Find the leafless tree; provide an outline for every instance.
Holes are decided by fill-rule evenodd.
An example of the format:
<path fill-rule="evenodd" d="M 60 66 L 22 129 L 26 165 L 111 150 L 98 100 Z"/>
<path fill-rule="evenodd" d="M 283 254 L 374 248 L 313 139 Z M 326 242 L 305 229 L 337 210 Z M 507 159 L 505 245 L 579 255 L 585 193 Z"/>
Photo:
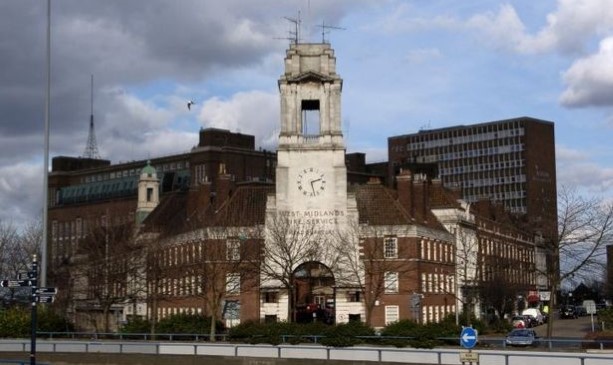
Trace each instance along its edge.
<path fill-rule="evenodd" d="M 131 223 L 112 225 L 102 222 L 102 224 L 90 225 L 86 236 L 79 248 L 84 257 L 83 265 L 84 274 L 87 278 L 86 284 L 79 289 L 85 291 L 84 296 L 90 305 L 90 310 L 100 309 L 102 313 L 103 329 L 105 333 L 110 331 L 110 312 L 113 306 L 125 303 L 128 283 L 128 275 L 134 264 L 133 260 L 138 257 L 136 248 L 132 245 L 132 241 L 134 229 Z M 94 315 L 92 322 L 96 329 L 99 327 Z"/>
<path fill-rule="evenodd" d="M 575 188 L 562 187 L 558 195 L 558 236 L 551 238 L 545 238 L 544 245 L 548 260 L 547 271 L 540 273 L 546 276 L 552 293 L 549 304 L 549 308 L 555 308 L 555 294 L 564 281 L 579 277 L 588 277 L 595 272 L 601 272 L 604 260 L 606 245 L 613 242 L 613 205 L 597 198 L 587 198 L 578 193 Z M 547 329 L 547 336 L 551 337 L 553 329 L 553 316 L 550 316 Z"/>
<path fill-rule="evenodd" d="M 31 221 L 26 226 L 19 229 L 11 223 L 0 222 L 0 276 L 4 279 L 16 280 L 22 274 L 24 274 L 31 270 L 32 261 L 34 256 L 39 254 L 42 235 L 42 227 L 40 221 Z M 7 289 L 10 299 L 18 297 L 29 298 L 29 287 Z M 38 258 L 40 263 L 40 254 Z"/>
<path fill-rule="evenodd" d="M 375 226 L 361 225 L 351 222 L 346 230 L 338 231 L 333 242 L 339 255 L 338 266 L 345 275 L 340 277 L 338 285 L 348 287 L 357 287 L 361 292 L 365 309 L 366 323 L 370 325 L 372 320 L 372 315 L 377 301 L 381 299 L 388 289 L 389 282 L 385 279 L 388 273 L 397 273 L 399 279 L 408 275 L 415 275 L 417 271 L 415 264 L 415 254 L 406 250 L 404 245 L 396 245 L 397 254 L 386 256 L 386 244 L 390 244 L 388 238 L 398 236 L 406 236 L 407 227 L 397 226 Z M 404 288 L 408 293 L 416 292 L 417 288 Z M 399 289 L 403 290 L 401 286 L 397 285 Z"/>
<path fill-rule="evenodd" d="M 296 279 L 295 270 L 301 264 L 307 262 L 322 261 L 329 251 L 329 247 L 326 243 L 327 239 L 317 225 L 309 222 L 303 217 L 294 217 L 284 212 L 267 213 L 265 232 L 266 240 L 261 251 L 261 262 L 256 264 L 260 267 L 260 273 L 263 285 L 271 285 L 283 288 L 288 292 L 288 318 L 295 322 L 295 307 L 296 303 L 295 286 Z"/>

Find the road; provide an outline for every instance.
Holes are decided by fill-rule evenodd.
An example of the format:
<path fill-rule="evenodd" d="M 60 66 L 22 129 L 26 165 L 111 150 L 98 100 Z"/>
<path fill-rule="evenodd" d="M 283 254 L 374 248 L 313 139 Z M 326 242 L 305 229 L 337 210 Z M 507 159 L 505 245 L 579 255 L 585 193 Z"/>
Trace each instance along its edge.
<path fill-rule="evenodd" d="M 557 338 L 584 338 L 586 334 L 592 331 L 592 327 L 591 316 L 588 315 L 574 319 L 562 319 L 556 318 L 553 322 L 553 332 L 552 337 Z M 540 337 L 546 337 L 547 331 L 547 324 L 545 324 L 534 328 Z M 599 330 L 599 326 L 596 315 L 594 316 L 594 326 L 595 330 Z"/>

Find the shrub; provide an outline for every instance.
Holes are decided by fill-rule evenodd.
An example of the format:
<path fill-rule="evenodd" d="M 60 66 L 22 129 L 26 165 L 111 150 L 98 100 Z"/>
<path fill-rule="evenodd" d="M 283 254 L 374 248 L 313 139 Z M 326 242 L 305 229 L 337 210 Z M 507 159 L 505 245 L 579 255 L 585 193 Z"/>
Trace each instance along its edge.
<path fill-rule="evenodd" d="M 373 329 L 364 323 L 356 321 L 351 321 L 345 324 L 341 324 L 327 327 L 324 333 L 324 336 L 321 340 L 321 344 L 328 346 L 341 347 L 345 347 L 363 343 L 367 341 L 358 337 L 362 336 L 364 337 L 376 335 Z"/>
<path fill-rule="evenodd" d="M 206 334 L 210 332 L 211 317 L 206 317 L 200 314 L 183 313 L 175 314 L 160 320 L 156 327 L 156 333 L 172 333 L 195 334 Z M 216 330 L 218 333 L 224 330 L 223 324 L 219 321 L 216 322 Z"/>
<path fill-rule="evenodd" d="M 31 310 L 27 308 L 12 307 L 12 308 L 0 311 L 0 337 L 27 337 L 30 335 L 32 323 L 31 320 Z M 72 325 L 63 317 L 46 308 L 39 307 L 37 310 L 37 331 L 44 332 L 64 332 L 73 330 Z"/>
<path fill-rule="evenodd" d="M 613 329 L 613 307 L 611 307 L 598 311 L 598 322 L 602 323 L 603 321 L 604 323 L 604 328 L 607 329 Z"/>
<path fill-rule="evenodd" d="M 0 337 L 11 337 L 13 338 L 26 337 L 30 334 L 31 324 L 30 312 L 31 311 L 15 307 L 0 312 Z"/>
<path fill-rule="evenodd" d="M 416 336 L 418 332 L 421 325 L 411 320 L 402 320 L 390 324 L 384 328 L 381 332 L 382 340 L 378 343 L 386 345 L 390 345 L 398 347 L 405 347 L 409 345 L 410 338 L 395 338 L 398 337 L 412 337 Z"/>
<path fill-rule="evenodd" d="M 70 332 L 74 331 L 74 326 L 65 317 L 58 314 L 52 310 L 44 307 L 38 309 L 37 316 L 37 331 L 44 332 Z"/>
<path fill-rule="evenodd" d="M 151 323 L 147 320 L 140 317 L 130 319 L 127 323 L 122 326 L 120 331 L 123 333 L 149 333 L 151 328 Z"/>

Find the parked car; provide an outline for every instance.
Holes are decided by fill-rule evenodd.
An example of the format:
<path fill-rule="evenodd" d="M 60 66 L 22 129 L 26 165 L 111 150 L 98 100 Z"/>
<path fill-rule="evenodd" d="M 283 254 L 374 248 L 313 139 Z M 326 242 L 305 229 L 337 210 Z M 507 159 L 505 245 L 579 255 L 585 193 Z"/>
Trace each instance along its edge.
<path fill-rule="evenodd" d="M 560 308 L 560 319 L 567 319 L 569 318 L 574 319 L 578 318 L 578 315 L 575 309 L 575 306 L 569 305 L 567 305 Z"/>
<path fill-rule="evenodd" d="M 529 328 L 536 327 L 538 324 L 537 320 L 533 317 L 529 315 L 522 315 L 522 316 L 524 319 L 525 324 L 525 328 Z"/>
<path fill-rule="evenodd" d="M 509 346 L 538 346 L 539 342 L 539 338 L 536 333 L 534 329 L 514 329 L 507 335 L 505 340 L 505 344 Z"/>
<path fill-rule="evenodd" d="M 523 316 L 515 316 L 511 318 L 511 323 L 513 327 L 514 328 L 524 328 L 528 327 L 527 319 Z"/>
<path fill-rule="evenodd" d="M 587 311 L 585 307 L 581 306 L 576 306 L 575 309 L 578 316 L 587 316 Z"/>
<path fill-rule="evenodd" d="M 527 308 L 522 311 L 522 315 L 527 315 L 531 317 L 536 321 L 536 325 L 540 325 L 544 323 L 544 320 L 542 314 L 538 308 Z"/>

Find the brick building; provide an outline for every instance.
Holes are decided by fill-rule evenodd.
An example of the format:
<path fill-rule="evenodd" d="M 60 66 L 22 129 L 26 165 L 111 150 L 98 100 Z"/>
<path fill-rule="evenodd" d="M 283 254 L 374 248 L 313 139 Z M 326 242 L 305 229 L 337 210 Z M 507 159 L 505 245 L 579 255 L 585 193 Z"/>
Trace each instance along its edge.
<path fill-rule="evenodd" d="M 362 154 L 346 155 L 341 126 L 341 102 L 342 80 L 336 72 L 336 58 L 329 44 L 292 44 L 286 54 L 284 74 L 279 79 L 281 114 L 279 144 L 276 153 L 255 150 L 253 137 L 212 129 L 201 130 L 199 145 L 189 153 L 115 165 L 107 161 L 56 157 L 50 179 L 50 280 L 63 294 L 59 301 L 84 329 L 112 328 L 133 315 L 157 319 L 184 311 L 212 315 L 230 325 L 249 320 L 272 321 L 320 321 L 336 324 L 358 319 L 378 328 L 403 318 L 421 322 L 438 321 L 467 307 L 479 315 L 484 305 L 493 306 L 480 291 L 486 281 L 514 283 L 510 298 L 533 288 L 538 284 L 533 272 L 540 256 L 534 237 L 518 229 L 514 217 L 488 203 L 470 204 L 462 200 L 458 189 L 444 188 L 443 180 L 401 170 L 388 179 L 396 182 L 394 189 L 376 178 L 382 166 L 365 167 Z"/>

